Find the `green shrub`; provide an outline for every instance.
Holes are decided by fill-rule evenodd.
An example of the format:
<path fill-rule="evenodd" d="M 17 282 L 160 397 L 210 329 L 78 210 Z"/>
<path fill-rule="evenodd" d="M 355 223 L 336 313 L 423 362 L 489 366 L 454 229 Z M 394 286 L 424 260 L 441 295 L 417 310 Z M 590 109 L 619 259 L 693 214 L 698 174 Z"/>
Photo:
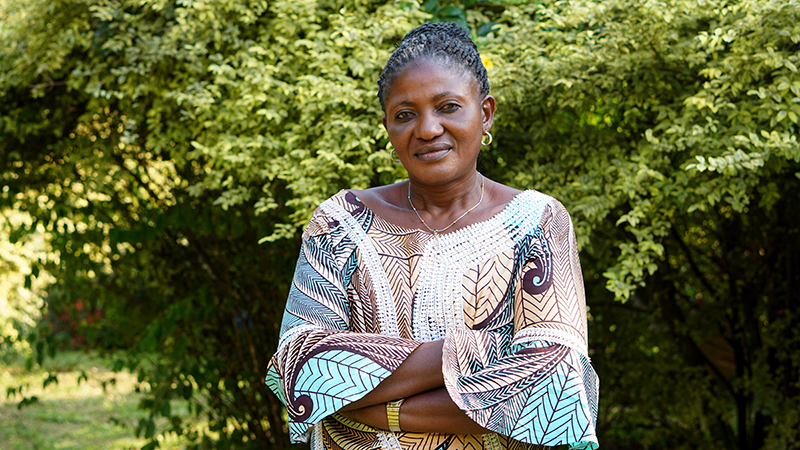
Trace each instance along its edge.
<path fill-rule="evenodd" d="M 791 350 L 800 339 L 793 289 L 800 281 L 797 199 L 800 195 L 798 129 L 800 113 L 800 4 L 796 1 L 632 1 L 510 2 L 256 1 L 83 1 L 3 0 L 0 4 L 0 114 L 1 206 L 33 218 L 21 232 L 45 231 L 50 255 L 36 269 L 56 277 L 46 296 L 47 318 L 68 317 L 89 346 L 128 350 L 115 366 L 134 369 L 152 388 L 142 406 L 150 415 L 138 432 L 152 439 L 156 417 L 170 417 L 171 429 L 203 448 L 286 447 L 282 407 L 260 382 L 273 349 L 298 246 L 297 235 L 315 206 L 339 189 L 390 183 L 405 176 L 391 161 L 375 95 L 378 75 L 396 40 L 427 18 L 455 20 L 471 28 L 488 68 L 498 106 L 494 143 L 481 157 L 482 170 L 490 177 L 521 188 L 535 188 L 560 198 L 572 213 L 580 243 L 590 309 L 590 342 L 603 385 L 599 428 L 602 445 L 653 448 L 790 448 L 797 441 L 795 404 L 800 396 L 800 362 Z M 209 426 L 201 429 L 172 414 L 170 400 L 184 397 Z M 36 356 L 61 341 L 42 326 Z"/>

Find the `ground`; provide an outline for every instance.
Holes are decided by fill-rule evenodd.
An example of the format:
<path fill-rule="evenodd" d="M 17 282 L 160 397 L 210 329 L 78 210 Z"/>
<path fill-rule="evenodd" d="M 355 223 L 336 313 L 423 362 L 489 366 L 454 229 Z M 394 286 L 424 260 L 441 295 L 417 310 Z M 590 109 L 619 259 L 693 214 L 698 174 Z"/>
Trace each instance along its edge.
<path fill-rule="evenodd" d="M 137 423 L 145 414 L 136 408 L 142 395 L 135 392 L 136 376 L 128 372 L 115 373 L 109 370 L 104 360 L 81 352 L 65 352 L 42 366 L 27 372 L 22 361 L 5 366 L 0 361 L 0 440 L 3 450 L 110 450 L 139 449 L 146 443 L 145 439 L 136 438 L 134 431 Z M 22 396 L 8 394 L 8 390 L 25 385 L 23 393 L 26 397 L 36 396 L 38 401 L 18 409 Z M 160 449 L 180 449 L 182 445 L 175 436 L 166 435 L 160 441 Z M 57 375 L 58 383 L 52 383 L 43 389 L 43 382 L 51 374 Z M 89 379 L 83 380 L 81 371 L 85 372 Z M 180 405 L 181 412 L 185 413 L 185 405 Z M 107 384 L 104 391 L 103 380 Z"/>

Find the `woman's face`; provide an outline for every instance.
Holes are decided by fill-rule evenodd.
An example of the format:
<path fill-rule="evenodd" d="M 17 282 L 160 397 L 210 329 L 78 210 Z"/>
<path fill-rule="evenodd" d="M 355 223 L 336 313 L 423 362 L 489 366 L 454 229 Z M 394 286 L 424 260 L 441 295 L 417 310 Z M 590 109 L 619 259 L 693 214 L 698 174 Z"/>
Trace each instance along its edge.
<path fill-rule="evenodd" d="M 465 180 L 474 175 L 482 135 L 491 128 L 495 107 L 495 99 L 489 95 L 481 97 L 476 79 L 464 70 L 448 68 L 436 60 L 424 58 L 412 62 L 402 71 L 393 84 L 386 99 L 386 109 L 383 123 L 400 160 L 414 183 L 433 185 L 443 185 L 454 181 Z"/>

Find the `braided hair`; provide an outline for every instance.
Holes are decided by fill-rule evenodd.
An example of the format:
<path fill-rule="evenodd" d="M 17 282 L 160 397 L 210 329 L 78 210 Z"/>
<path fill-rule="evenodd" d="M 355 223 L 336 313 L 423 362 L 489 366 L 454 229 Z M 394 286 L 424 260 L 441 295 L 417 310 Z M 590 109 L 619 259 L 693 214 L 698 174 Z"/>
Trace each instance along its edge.
<path fill-rule="evenodd" d="M 477 47 L 464 29 L 454 22 L 441 22 L 439 23 L 425 23 L 405 35 L 388 60 L 381 74 L 378 84 L 378 97 L 385 112 L 385 101 L 392 86 L 405 67 L 411 62 L 423 57 L 435 59 L 452 68 L 459 68 L 473 75 L 478 84 L 480 93 L 483 97 L 488 94 L 490 89 L 487 72 L 478 53 Z"/>

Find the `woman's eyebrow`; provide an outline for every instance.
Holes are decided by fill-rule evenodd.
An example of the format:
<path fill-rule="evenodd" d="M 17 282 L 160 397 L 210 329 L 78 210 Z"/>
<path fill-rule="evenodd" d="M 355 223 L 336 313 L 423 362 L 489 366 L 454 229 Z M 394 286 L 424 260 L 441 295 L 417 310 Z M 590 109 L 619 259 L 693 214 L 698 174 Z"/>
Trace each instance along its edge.
<path fill-rule="evenodd" d="M 403 100 L 391 106 L 412 106 L 416 103 L 410 100 L 406 99 L 407 100 Z"/>
<path fill-rule="evenodd" d="M 444 91 L 444 92 L 434 95 L 433 99 L 434 101 L 447 97 L 456 97 L 460 98 L 462 96 L 460 95 L 450 91 Z"/>
<path fill-rule="evenodd" d="M 443 98 L 450 97 L 454 97 L 461 98 L 462 96 L 456 93 L 449 91 L 444 91 L 433 96 L 432 98 L 435 102 Z M 392 103 L 388 109 L 393 109 L 400 106 L 413 106 L 417 104 L 413 101 L 408 99 L 403 100 L 396 103 Z"/>

